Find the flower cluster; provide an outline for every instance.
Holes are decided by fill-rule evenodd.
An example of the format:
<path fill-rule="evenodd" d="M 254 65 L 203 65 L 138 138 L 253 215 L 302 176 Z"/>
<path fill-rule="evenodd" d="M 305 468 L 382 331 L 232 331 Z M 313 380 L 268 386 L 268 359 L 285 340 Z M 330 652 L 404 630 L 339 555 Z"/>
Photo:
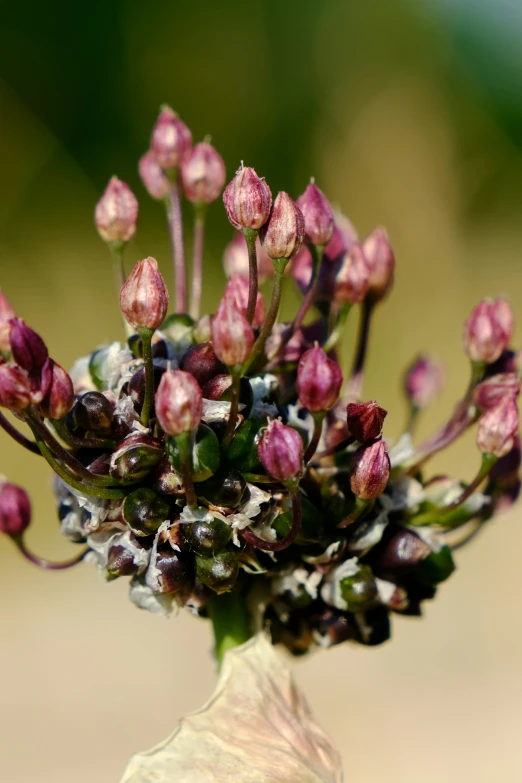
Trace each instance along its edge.
<path fill-rule="evenodd" d="M 517 397 L 520 389 L 518 356 L 510 347 L 514 326 L 511 309 L 504 299 L 482 301 L 464 325 L 464 349 L 470 361 L 470 385 L 446 422 L 426 441 L 414 446 L 412 433 L 419 414 L 436 396 L 445 382 L 438 360 L 421 355 L 406 372 L 403 384 L 411 413 L 405 434 L 393 444 L 383 434 L 387 410 L 363 397 L 364 370 L 373 313 L 392 288 L 395 258 L 386 232 L 379 227 L 360 242 L 349 219 L 335 212 L 313 180 L 296 201 L 283 191 L 274 198 L 267 182 L 243 163 L 222 193 L 226 214 L 236 233 L 223 254 L 228 283 L 213 316 L 201 315 L 205 211 L 219 196 L 226 182 L 224 162 L 208 141 L 193 145 L 191 131 L 169 107 L 163 107 L 152 133 L 150 149 L 139 161 L 140 178 L 151 196 L 165 203 L 173 247 L 175 280 L 174 313 L 168 314 L 169 294 L 155 258 L 139 260 L 127 278 L 122 257 L 136 230 L 139 202 L 126 184 L 113 176 L 95 209 L 96 229 L 109 247 L 121 281 L 119 301 L 127 339 L 100 347 L 77 361 L 69 374 L 50 357 L 44 341 L 16 315 L 5 296 L 0 293 L 0 404 L 31 429 L 32 437 L 25 436 L 11 417 L 0 414 L 0 424 L 8 434 L 33 453 L 42 455 L 53 469 L 61 530 L 81 550 L 71 560 L 55 563 L 42 560 L 26 547 L 24 535 L 32 517 L 26 491 L 5 481 L 0 485 L 0 530 L 11 537 L 23 555 L 42 568 L 68 568 L 83 560 L 95 563 L 107 580 L 130 577 L 130 599 L 140 607 L 165 615 L 177 604 L 213 621 L 218 645 L 224 629 L 245 639 L 260 626 L 295 653 L 350 640 L 371 646 L 389 638 L 391 613 L 416 614 L 455 568 L 452 552 L 518 496 L 520 448 Z M 475 478 L 468 484 L 448 475 L 429 476 L 428 460 L 476 424 L 480 460 Z M 362 313 L 354 365 L 344 380 L 337 351 L 350 311 L 358 305 Z M 189 304 L 181 212 L 183 195 L 194 207 L 192 278 Z M 303 298 L 292 323 L 278 323 L 282 290 L 293 279 Z M 271 300 L 265 305 L 259 284 L 271 280 Z"/>

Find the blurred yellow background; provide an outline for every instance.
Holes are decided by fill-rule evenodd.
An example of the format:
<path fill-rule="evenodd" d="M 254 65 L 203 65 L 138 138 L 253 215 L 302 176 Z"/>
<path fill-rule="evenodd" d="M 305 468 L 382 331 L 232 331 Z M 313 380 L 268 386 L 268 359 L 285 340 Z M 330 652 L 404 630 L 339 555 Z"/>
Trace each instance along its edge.
<path fill-rule="evenodd" d="M 441 421 L 468 380 L 461 344 L 462 325 L 473 305 L 483 296 L 508 294 L 516 315 L 522 312 L 522 126 L 521 5 L 513 0 L 373 0 L 294 0 L 247 3 L 93 1 L 88 6 L 57 1 L 41 5 L 32 1 L 3 9 L 0 24 L 0 157 L 0 285 L 23 318 L 45 337 L 52 355 L 65 366 L 100 343 L 121 337 L 109 257 L 91 225 L 94 205 L 111 174 L 119 174 L 137 193 L 141 210 L 137 239 L 128 250 L 128 264 L 149 254 L 157 257 L 168 280 L 170 270 L 169 244 L 162 208 L 147 197 L 135 170 L 161 102 L 169 102 L 192 129 L 196 141 L 210 132 L 231 176 L 242 159 L 266 177 L 274 193 L 283 188 L 297 198 L 311 175 L 365 236 L 377 223 L 387 226 L 398 262 L 395 290 L 376 315 L 365 394 L 390 410 L 385 433 L 397 437 L 406 415 L 400 388 L 402 369 L 420 349 L 438 353 L 448 368 L 447 390 L 421 423 L 421 437 Z M 458 570 L 420 619 L 395 618 L 392 642 L 373 650 L 344 645 L 295 663 L 296 674 L 318 719 L 342 750 L 348 783 L 522 780 L 522 625 L 519 601 L 522 507 L 516 507 L 457 555 Z M 210 626 L 185 615 L 166 621 L 139 611 L 127 601 L 125 579 L 106 585 L 90 565 L 61 574 L 40 573 L 20 559 L 9 541 L 0 540 L 0 779 L 6 783 L 117 782 L 130 755 L 165 737 L 184 713 L 200 706 L 214 687 Z M 44 557 L 66 556 L 72 549 L 59 535 L 48 470 L 42 460 L 21 451 L 0 432 L 1 472 L 29 489 L 35 514 L 28 541 Z M 231 232 L 220 202 L 209 211 L 204 304 L 212 310 L 222 284 L 221 251 Z M 433 467 L 469 480 L 479 464 L 472 436 L 433 463 Z M 289 286 L 282 315 L 290 316 L 297 301 Z M 356 319 L 344 347 L 349 356 Z"/>

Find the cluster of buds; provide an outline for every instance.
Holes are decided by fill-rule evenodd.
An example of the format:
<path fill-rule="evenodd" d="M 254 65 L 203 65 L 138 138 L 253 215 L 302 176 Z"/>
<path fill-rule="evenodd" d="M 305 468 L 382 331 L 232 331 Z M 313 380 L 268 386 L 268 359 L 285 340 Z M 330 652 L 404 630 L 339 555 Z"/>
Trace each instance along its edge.
<path fill-rule="evenodd" d="M 465 542 L 496 512 L 512 503 L 519 491 L 520 446 L 517 402 L 520 386 L 517 355 L 510 349 L 514 318 L 505 299 L 480 302 L 465 324 L 464 349 L 470 360 L 471 384 L 440 430 L 418 445 L 412 441 L 413 422 L 443 388 L 444 372 L 438 360 L 421 355 L 407 371 L 403 382 L 410 413 L 407 431 L 394 443 L 383 432 L 387 411 L 375 401 L 365 401 L 362 393 L 371 320 L 393 284 L 395 258 L 386 232 L 379 227 L 360 241 L 349 219 L 336 213 L 313 180 L 295 201 L 283 191 L 274 198 L 268 183 L 243 163 L 222 194 L 226 213 L 235 233 L 223 256 L 228 282 L 213 315 L 200 315 L 205 207 L 218 198 L 226 181 L 223 160 L 207 140 L 193 147 L 191 131 L 171 109 L 163 108 L 152 132 L 150 149 L 138 163 L 142 180 L 151 197 L 166 202 L 174 254 L 175 302 L 170 315 L 168 290 L 155 258 L 138 261 L 127 278 L 122 254 L 135 232 L 139 204 L 127 185 L 113 176 L 95 211 L 96 228 L 116 259 L 121 279 L 119 301 L 127 332 L 126 340 L 102 346 L 77 361 L 69 374 L 50 357 L 43 339 L 21 320 L 0 292 L 0 405 L 15 416 L 0 414 L 2 429 L 31 452 L 43 456 L 53 469 L 61 530 L 81 550 L 69 562 L 46 562 L 27 549 L 23 538 L 32 516 L 26 491 L 5 482 L 0 485 L 0 531 L 11 537 L 23 555 L 43 568 L 66 568 L 83 561 L 94 562 L 107 580 L 130 578 L 130 599 L 140 607 L 163 615 L 179 604 L 204 617 L 217 617 L 220 595 L 230 593 L 242 603 L 248 629 L 263 626 L 295 654 L 349 640 L 372 646 L 388 639 L 392 613 L 419 614 L 421 605 L 454 570 L 453 548 Z M 467 484 L 448 475 L 429 476 L 428 460 L 476 424 L 480 458 L 475 477 Z M 353 367 L 343 375 L 337 351 L 350 310 L 358 305 L 362 312 Z M 181 195 L 194 207 L 192 300 L 187 308 Z M 278 322 L 282 290 L 293 282 L 303 296 L 292 323 Z M 20 432 L 18 421 L 26 422 L 33 437 Z M 263 283 L 272 290 L 265 304 Z"/>

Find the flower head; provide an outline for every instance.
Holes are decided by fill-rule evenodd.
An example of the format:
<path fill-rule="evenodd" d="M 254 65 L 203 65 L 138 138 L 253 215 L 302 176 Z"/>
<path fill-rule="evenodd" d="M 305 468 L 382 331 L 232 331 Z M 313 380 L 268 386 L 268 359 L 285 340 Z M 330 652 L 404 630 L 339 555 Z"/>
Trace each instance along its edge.
<path fill-rule="evenodd" d="M 303 467 L 303 443 L 300 435 L 294 428 L 284 425 L 280 420 L 276 419 L 271 421 L 263 433 L 258 446 L 259 458 L 263 466 L 269 474 L 279 481 L 286 481 L 298 477 Z"/>
<path fill-rule="evenodd" d="M 334 297 L 336 302 L 354 304 L 363 301 L 368 291 L 370 283 L 369 270 L 365 255 L 362 248 L 359 244 L 355 243 L 343 258 L 340 267 L 335 275 L 333 282 Z M 329 265 L 323 264 L 321 271 L 325 268 L 324 274 L 327 275 Z"/>
<path fill-rule="evenodd" d="M 272 198 L 270 189 L 264 178 L 260 178 L 253 168 L 241 166 L 235 176 L 227 186 L 222 197 L 229 220 L 236 229 L 248 228 L 258 230 L 265 224 L 269 217 L 272 203 Z"/>
<path fill-rule="evenodd" d="M 211 332 L 212 342 L 216 356 L 226 365 L 230 367 L 240 365 L 249 357 L 254 341 L 254 336 L 252 328 L 231 296 L 224 296 L 215 315 L 212 319 L 211 326 Z"/>
<path fill-rule="evenodd" d="M 152 150 L 148 150 L 139 160 L 139 173 L 142 181 L 149 194 L 154 198 L 158 200 L 164 199 L 168 196 L 170 187 L 168 178 L 159 164 L 155 154 Z"/>
<path fill-rule="evenodd" d="M 211 144 L 202 142 L 193 147 L 191 151 L 182 164 L 181 173 L 184 191 L 186 196 L 191 202 L 208 204 L 216 200 L 221 192 L 225 182 L 226 172 L 223 159 Z"/>
<path fill-rule="evenodd" d="M 10 348 L 10 330 L 11 326 L 10 321 L 17 316 L 14 310 L 4 293 L 0 289 L 0 352 L 7 352 Z"/>
<path fill-rule="evenodd" d="M 0 364 L 0 407 L 4 407 L 10 410 L 22 410 L 28 407 L 31 403 L 31 386 L 27 375 L 21 368 L 14 364 L 10 363 Z"/>
<path fill-rule="evenodd" d="M 114 175 L 110 180 L 102 196 L 95 207 L 95 223 L 99 234 L 105 242 L 128 242 L 135 235 L 138 215 L 138 201 L 127 184 Z"/>
<path fill-rule="evenodd" d="M 517 373 L 511 372 L 507 372 L 492 376 L 479 384 L 475 389 L 473 395 L 473 401 L 483 412 L 497 406 L 507 397 L 516 398 L 520 392 L 520 379 Z"/>
<path fill-rule="evenodd" d="M 307 187 L 304 192 L 297 200 L 297 204 L 303 215 L 307 240 L 311 243 L 318 246 L 326 246 L 332 237 L 334 229 L 334 216 L 333 211 L 329 202 L 320 189 L 312 181 Z"/>
<path fill-rule="evenodd" d="M 151 139 L 151 148 L 161 168 L 167 171 L 178 168 L 190 153 L 192 142 L 192 136 L 190 130 L 170 107 L 163 106 L 153 129 Z"/>
<path fill-rule="evenodd" d="M 161 427 L 167 434 L 175 436 L 195 430 L 199 424 L 202 416 L 203 399 L 200 387 L 195 378 L 189 372 L 168 370 L 162 377 L 155 398 L 156 415 Z"/>
<path fill-rule="evenodd" d="M 373 301 L 379 301 L 385 297 L 393 284 L 395 264 L 395 258 L 386 231 L 382 228 L 377 228 L 363 241 L 362 246 L 363 252 L 367 262 L 369 270 L 369 288 Z"/>
<path fill-rule="evenodd" d="M 381 407 L 374 401 L 370 401 L 365 403 L 349 403 L 347 407 L 347 419 L 348 429 L 350 433 L 355 439 L 361 443 L 366 443 L 375 439 L 381 435 L 384 420 L 387 415 L 387 411 Z"/>
<path fill-rule="evenodd" d="M 67 372 L 57 363 L 50 359 L 51 365 L 50 370 L 51 378 L 48 390 L 40 405 L 40 410 L 42 415 L 50 419 L 61 419 L 70 411 L 73 406 L 74 400 L 74 391 L 72 381 Z"/>
<path fill-rule="evenodd" d="M 299 208 L 286 192 L 279 192 L 272 207 L 269 218 L 261 230 L 261 238 L 262 246 L 268 256 L 274 259 L 284 258 L 289 259 L 298 253 L 304 239 L 305 229 L 303 216 Z"/>
<path fill-rule="evenodd" d="M 492 300 L 487 299 L 480 302 L 475 308 L 466 322 L 464 330 L 464 347 L 467 354 L 472 361 L 490 364 L 496 360 L 508 346 L 512 336 L 514 325 L 513 316 L 507 302 L 503 299 Z"/>
<path fill-rule="evenodd" d="M 352 491 L 359 499 L 373 499 L 382 493 L 386 487 L 390 473 L 390 462 L 386 445 L 384 441 L 378 440 L 370 444 L 363 446 L 355 453 L 350 481 Z"/>
<path fill-rule="evenodd" d="M 334 360 L 330 359 L 320 347 L 317 345 L 303 354 L 299 362 L 297 374 L 297 391 L 302 405 L 312 412 L 326 411 L 334 406 L 337 401 L 342 383 L 342 375 L 340 367 Z"/>
<path fill-rule="evenodd" d="M 230 300 L 246 318 L 249 290 L 249 282 L 247 278 L 238 274 L 233 274 L 229 279 L 225 288 L 224 297 Z M 252 325 L 254 328 L 262 325 L 265 317 L 265 308 L 262 296 L 260 292 L 257 293 L 256 306 Z"/>
<path fill-rule="evenodd" d="M 438 395 L 442 391 L 445 380 L 445 374 L 443 365 L 440 361 L 432 357 L 425 355 L 421 355 L 413 362 L 407 370 L 404 377 L 404 388 L 408 399 L 415 408 L 421 409 L 427 407 Z"/>
<path fill-rule="evenodd" d="M 477 436 L 477 445 L 481 452 L 501 457 L 505 456 L 511 449 L 519 427 L 519 418 L 518 409 L 514 398 L 507 394 L 496 406 L 486 411 L 479 421 Z"/>
<path fill-rule="evenodd" d="M 158 269 L 157 261 L 153 257 L 149 257 L 136 264 L 131 274 L 123 286 L 120 293 L 120 305 L 122 313 L 129 324 L 137 329 L 157 329 L 165 318 L 168 306 L 168 292 L 162 276 Z"/>

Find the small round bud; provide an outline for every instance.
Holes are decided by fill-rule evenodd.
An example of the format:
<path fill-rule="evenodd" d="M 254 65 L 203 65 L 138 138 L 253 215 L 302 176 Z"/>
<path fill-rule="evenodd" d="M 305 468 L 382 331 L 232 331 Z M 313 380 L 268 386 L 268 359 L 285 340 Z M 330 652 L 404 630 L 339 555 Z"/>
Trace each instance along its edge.
<path fill-rule="evenodd" d="M 143 549 L 136 538 L 132 537 L 132 549 L 120 543 L 112 544 L 108 550 L 106 570 L 108 580 L 113 580 L 119 577 L 135 575 L 139 569 L 139 565 L 136 561 L 136 556 L 139 551 Z"/>
<path fill-rule="evenodd" d="M 138 481 L 144 478 L 163 458 L 165 453 L 162 444 L 157 440 L 148 435 L 140 433 L 135 433 L 125 438 L 118 446 L 111 456 L 110 471 L 112 476 L 130 481 Z"/>
<path fill-rule="evenodd" d="M 223 195 L 223 199 L 229 220 L 235 229 L 248 228 L 258 230 L 265 224 L 269 217 L 272 203 L 271 191 L 266 181 L 258 176 L 253 168 L 246 167 L 242 164 L 231 181 L 226 188 Z"/>
<path fill-rule="evenodd" d="M 152 256 L 136 263 L 131 274 L 121 289 L 120 296 L 120 308 L 127 322 L 136 329 L 144 328 L 154 330 L 160 326 L 165 318 L 167 311 L 169 298 L 167 289 L 162 276 L 158 269 L 157 261 Z"/>
<path fill-rule="evenodd" d="M 395 257 L 384 228 L 377 228 L 363 241 L 362 248 L 369 270 L 369 291 L 374 302 L 378 302 L 384 298 L 393 284 L 395 264 Z"/>
<path fill-rule="evenodd" d="M 249 291 L 249 280 L 241 275 L 236 274 L 231 276 L 226 285 L 223 297 L 229 299 L 245 317 L 247 312 Z M 261 293 L 257 292 L 256 305 L 252 325 L 255 328 L 261 326 L 265 317 L 265 308 L 263 299 Z"/>
<path fill-rule="evenodd" d="M 20 536 L 29 527 L 31 520 L 31 505 L 27 494 L 23 488 L 7 482 L 0 485 L 0 532 L 13 537 Z"/>
<path fill-rule="evenodd" d="M 0 352 L 8 352 L 10 349 L 10 331 L 11 327 L 10 320 L 16 317 L 16 313 L 6 297 L 0 289 Z"/>
<path fill-rule="evenodd" d="M 72 380 L 66 371 L 58 364 L 50 359 L 51 367 L 51 378 L 49 390 L 40 404 L 40 411 L 44 417 L 51 419 L 62 419 L 72 409 L 74 402 L 74 390 Z"/>
<path fill-rule="evenodd" d="M 494 408 L 502 402 L 507 397 L 516 398 L 520 392 L 520 379 L 517 373 L 513 372 L 507 372 L 489 377 L 478 385 L 473 392 L 473 402 L 483 411 Z"/>
<path fill-rule="evenodd" d="M 230 591 L 236 583 L 239 569 L 239 561 L 237 555 L 231 551 L 223 551 L 212 556 L 196 555 L 196 575 L 199 582 L 218 594 Z"/>
<path fill-rule="evenodd" d="M 311 349 L 305 352 L 300 359 L 297 372 L 297 391 L 302 405 L 312 412 L 326 411 L 334 406 L 338 398 L 343 379 L 340 367 L 334 360 L 328 358 L 322 349 L 317 345 Z"/>
<path fill-rule="evenodd" d="M 231 527 L 222 520 L 217 517 L 210 521 L 205 521 L 183 524 L 181 526 L 181 533 L 188 546 L 194 551 L 204 555 L 212 555 L 224 549 L 228 544 L 231 538 Z"/>
<path fill-rule="evenodd" d="M 503 457 L 511 450 L 519 427 L 519 416 L 517 406 L 514 398 L 506 395 L 497 406 L 486 411 L 479 421 L 477 436 L 477 445 L 482 453 L 492 454 L 498 457 Z"/>
<path fill-rule="evenodd" d="M 217 357 L 211 342 L 204 342 L 204 343 L 190 347 L 183 357 L 180 363 L 180 368 L 194 376 L 198 383 L 202 388 L 213 378 L 219 374 L 226 373 L 226 367 Z"/>
<path fill-rule="evenodd" d="M 421 355 L 412 363 L 406 372 L 404 378 L 404 389 L 407 397 L 410 403 L 414 408 L 422 409 L 428 406 L 440 393 L 444 387 L 445 379 L 445 372 L 442 363 L 438 360 L 432 357 L 425 355 Z"/>
<path fill-rule="evenodd" d="M 155 397 L 156 416 L 161 427 L 167 434 L 175 436 L 195 430 L 201 421 L 203 406 L 203 399 L 200 387 L 196 380 L 190 373 L 180 370 L 174 371 L 168 370 L 163 375 Z"/>
<path fill-rule="evenodd" d="M 198 485 L 198 496 L 214 506 L 225 508 L 236 508 L 242 501 L 246 488 L 246 482 L 241 473 L 236 470 L 228 470 L 226 473 L 220 472 L 206 481 Z"/>
<path fill-rule="evenodd" d="M 105 395 L 99 392 L 86 392 L 77 399 L 73 409 L 72 415 L 75 428 L 99 434 L 108 434 L 111 430 L 114 418 L 114 405 Z"/>
<path fill-rule="evenodd" d="M 151 138 L 151 148 L 161 169 L 168 170 L 178 168 L 189 154 L 192 143 L 192 138 L 190 130 L 180 119 L 176 113 L 169 106 L 163 106 L 153 130 Z"/>
<path fill-rule="evenodd" d="M 122 508 L 122 515 L 124 520 L 129 526 L 136 536 L 148 536 L 154 534 L 162 523 L 170 517 L 170 509 L 168 504 L 155 492 L 151 489 L 142 487 L 132 492 L 125 498 Z"/>
<path fill-rule="evenodd" d="M 13 359 L 17 364 L 31 375 L 39 374 L 48 359 L 48 351 L 43 339 L 22 320 L 14 317 L 10 322 L 10 343 Z"/>
<path fill-rule="evenodd" d="M 386 445 L 384 441 L 378 440 L 371 444 L 362 446 L 354 455 L 350 484 L 353 493 L 360 499 L 373 499 L 382 493 L 386 487 L 390 472 L 390 462 Z"/>
<path fill-rule="evenodd" d="M 258 456 L 265 470 L 278 481 L 285 481 L 296 478 L 300 475 L 303 467 L 303 443 L 301 437 L 297 431 L 289 426 L 283 425 L 281 421 L 276 419 L 271 421 L 259 440 L 258 449 Z"/>
<path fill-rule="evenodd" d="M 31 404 L 31 387 L 26 373 L 15 364 L 0 364 L 0 406 L 12 410 L 23 410 Z"/>
<path fill-rule="evenodd" d="M 507 348 L 512 336 L 514 325 L 512 313 L 506 300 L 502 299 L 492 300 L 487 299 L 480 302 L 475 308 L 466 322 L 464 330 L 464 347 L 467 354 L 472 361 L 490 364 L 499 358 L 503 351 Z"/>
<path fill-rule="evenodd" d="M 138 215 L 138 202 L 128 185 L 114 175 L 110 180 L 102 196 L 95 207 L 95 224 L 101 238 L 107 243 L 116 242 L 128 242 L 135 235 Z"/>
<path fill-rule="evenodd" d="M 304 218 L 306 237 L 309 242 L 315 245 L 322 246 L 326 246 L 332 237 L 334 229 L 334 218 L 333 211 L 329 202 L 320 189 L 312 181 L 307 187 L 303 194 L 297 200 L 297 204 Z"/>
<path fill-rule="evenodd" d="M 369 269 L 362 247 L 358 244 L 353 244 L 351 248 L 344 257 L 338 270 L 333 283 L 334 296 L 336 302 L 343 303 L 355 304 L 363 301 L 369 289 L 370 282 Z M 321 270 L 325 268 L 324 274 L 328 273 L 329 264 L 323 264 Z"/>
<path fill-rule="evenodd" d="M 229 367 L 233 367 L 242 364 L 250 355 L 254 341 L 254 334 L 252 328 L 231 297 L 223 296 L 217 312 L 211 320 L 211 334 L 213 346 L 217 357 Z"/>
<path fill-rule="evenodd" d="M 304 240 L 305 230 L 304 218 L 299 208 L 286 192 L 279 192 L 272 207 L 269 218 L 260 231 L 260 237 L 263 248 L 270 258 L 276 259 L 283 258 L 290 259 L 298 253 Z"/>
<path fill-rule="evenodd" d="M 246 241 L 241 231 L 237 231 L 232 239 L 226 247 L 223 256 L 223 263 L 225 272 L 228 278 L 235 274 L 239 274 L 248 279 L 249 275 L 249 266 L 248 251 Z M 261 283 L 272 276 L 274 272 L 274 267 L 271 259 L 262 247 L 258 236 L 256 242 L 258 273 L 259 282 Z"/>
<path fill-rule="evenodd" d="M 187 199 L 192 202 L 209 204 L 217 199 L 224 185 L 226 176 L 225 166 L 222 158 L 211 144 L 203 142 L 195 145 L 182 164 L 181 173 L 183 188 Z"/>
<path fill-rule="evenodd" d="M 379 406 L 376 401 L 370 401 L 365 403 L 349 403 L 347 407 L 347 423 L 349 432 L 355 439 L 361 443 L 365 443 L 377 439 L 381 434 L 384 420 L 387 415 L 387 411 Z"/>
<path fill-rule="evenodd" d="M 150 196 L 158 200 L 163 200 L 168 196 L 170 188 L 169 181 L 163 170 L 159 164 L 153 151 L 149 150 L 140 158 L 138 167 L 140 176 L 143 183 Z"/>

